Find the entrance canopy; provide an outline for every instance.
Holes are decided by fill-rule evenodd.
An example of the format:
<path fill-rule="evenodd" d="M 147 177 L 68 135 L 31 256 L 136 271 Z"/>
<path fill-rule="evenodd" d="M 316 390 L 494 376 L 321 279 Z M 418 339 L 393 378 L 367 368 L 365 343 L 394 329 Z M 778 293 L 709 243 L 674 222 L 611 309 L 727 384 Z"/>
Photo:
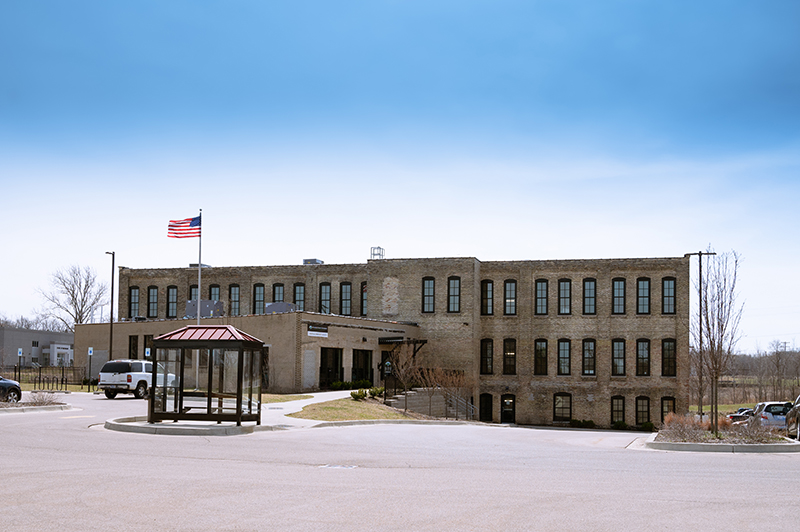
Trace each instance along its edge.
<path fill-rule="evenodd" d="M 262 359 L 265 353 L 264 342 L 230 325 L 210 325 L 204 326 L 190 325 L 155 338 L 153 344 L 156 351 L 153 367 L 152 390 L 148 419 L 150 423 L 167 420 L 235 421 L 239 425 L 244 421 L 255 421 L 260 425 L 261 401 L 261 377 Z"/>

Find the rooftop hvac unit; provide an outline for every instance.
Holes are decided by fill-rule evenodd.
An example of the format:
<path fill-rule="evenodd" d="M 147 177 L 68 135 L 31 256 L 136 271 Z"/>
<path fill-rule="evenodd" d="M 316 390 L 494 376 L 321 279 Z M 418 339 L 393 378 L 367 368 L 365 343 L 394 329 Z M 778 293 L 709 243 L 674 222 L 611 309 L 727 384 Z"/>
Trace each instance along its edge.
<path fill-rule="evenodd" d="M 304 259 L 303 262 L 304 265 L 319 265 L 324 264 L 322 260 L 311 258 L 313 259 Z"/>

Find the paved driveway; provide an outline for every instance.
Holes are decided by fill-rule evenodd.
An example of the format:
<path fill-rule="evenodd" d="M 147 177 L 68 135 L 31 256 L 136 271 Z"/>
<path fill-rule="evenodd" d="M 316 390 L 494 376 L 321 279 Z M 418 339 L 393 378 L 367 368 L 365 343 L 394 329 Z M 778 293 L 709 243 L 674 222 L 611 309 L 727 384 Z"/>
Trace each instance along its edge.
<path fill-rule="evenodd" d="M 641 435 L 634 433 L 521 428 L 497 426 L 378 425 L 326 428 L 303 428 L 230 437 L 161 436 L 107 431 L 101 427 L 105 419 L 144 414 L 146 402 L 124 397 L 111 401 L 90 394 L 72 394 L 67 400 L 78 408 L 68 412 L 0 415 L 0 469 L 4 486 L 0 514 L 4 530 L 235 530 L 330 531 L 389 530 L 407 531 L 480 530 L 604 530 L 618 532 L 632 530 L 776 530 L 794 526 L 792 517 L 780 517 L 797 506 L 795 492 L 800 465 L 799 454 L 742 455 L 709 453 L 671 453 L 627 448 Z"/>

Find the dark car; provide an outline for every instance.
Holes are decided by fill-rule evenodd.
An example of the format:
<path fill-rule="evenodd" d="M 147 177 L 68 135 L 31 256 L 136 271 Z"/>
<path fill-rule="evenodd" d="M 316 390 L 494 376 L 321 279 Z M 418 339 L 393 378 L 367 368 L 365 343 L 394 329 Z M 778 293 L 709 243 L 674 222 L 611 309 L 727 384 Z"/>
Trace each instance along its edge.
<path fill-rule="evenodd" d="M 0 376 L 0 400 L 15 403 L 19 401 L 22 395 L 21 389 L 19 383 L 13 380 Z"/>

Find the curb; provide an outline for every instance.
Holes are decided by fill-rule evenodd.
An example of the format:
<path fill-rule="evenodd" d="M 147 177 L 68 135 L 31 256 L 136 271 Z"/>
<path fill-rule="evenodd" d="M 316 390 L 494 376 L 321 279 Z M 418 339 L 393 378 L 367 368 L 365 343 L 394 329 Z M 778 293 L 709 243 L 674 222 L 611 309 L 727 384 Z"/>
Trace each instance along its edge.
<path fill-rule="evenodd" d="M 658 433 L 653 433 L 644 443 L 645 447 L 656 450 L 694 452 L 750 453 L 789 453 L 800 452 L 800 443 L 787 439 L 787 443 L 765 444 L 739 444 L 705 443 L 660 442 L 654 441 Z"/>
<path fill-rule="evenodd" d="M 255 430 L 253 425 L 232 426 L 226 425 L 179 425 L 159 423 L 149 424 L 146 416 L 136 416 L 107 420 L 103 427 L 108 430 L 131 433 L 190 436 L 227 436 L 249 434 Z"/>
<path fill-rule="evenodd" d="M 64 411 L 73 409 L 71 404 L 62 404 L 60 405 L 32 406 L 18 407 L 10 407 L 0 408 L 0 414 L 32 413 L 37 412 Z"/>
<path fill-rule="evenodd" d="M 308 428 L 321 428 L 347 426 L 366 425 L 393 424 L 428 425 L 454 425 L 483 424 L 479 422 L 464 421 L 432 420 L 389 420 L 360 420 L 329 422 L 324 422 L 314 425 Z"/>

